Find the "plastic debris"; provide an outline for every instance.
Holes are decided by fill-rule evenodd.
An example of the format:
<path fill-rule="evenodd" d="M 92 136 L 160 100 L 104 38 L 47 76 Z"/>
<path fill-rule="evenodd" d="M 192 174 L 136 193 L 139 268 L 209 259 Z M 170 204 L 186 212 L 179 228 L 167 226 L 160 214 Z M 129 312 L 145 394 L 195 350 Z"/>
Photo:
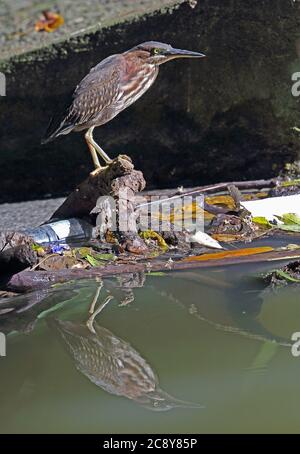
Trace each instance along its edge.
<path fill-rule="evenodd" d="M 300 216 L 300 194 L 295 195 L 286 196 L 278 197 L 272 197 L 260 200 L 248 201 L 242 201 L 241 205 L 249 211 L 253 217 L 258 218 L 264 218 L 270 221 L 275 221 L 277 216 L 282 216 L 287 213 L 293 213 Z"/>

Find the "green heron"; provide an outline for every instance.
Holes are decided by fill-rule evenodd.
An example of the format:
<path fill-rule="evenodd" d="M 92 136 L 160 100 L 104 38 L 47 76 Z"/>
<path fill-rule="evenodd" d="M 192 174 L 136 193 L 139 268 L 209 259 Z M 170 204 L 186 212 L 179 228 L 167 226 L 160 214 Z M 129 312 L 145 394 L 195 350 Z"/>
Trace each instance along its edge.
<path fill-rule="evenodd" d="M 73 360 L 77 369 L 93 383 L 112 394 L 126 397 L 149 409 L 160 411 L 167 410 L 177 407 L 204 408 L 200 405 L 179 400 L 171 396 L 159 387 L 158 378 L 148 363 L 130 344 L 118 337 L 107 329 L 97 324 L 95 319 L 114 297 L 123 298 L 129 287 L 121 288 L 111 288 L 117 291 L 114 296 L 105 288 L 109 294 L 99 303 L 99 295 L 104 285 L 101 280 L 90 307 L 88 320 L 84 323 L 73 322 L 49 317 L 47 320 L 48 326 L 56 332 L 62 340 Z M 127 281 L 128 286 L 136 287 L 136 281 L 134 277 L 132 281 Z"/>
<path fill-rule="evenodd" d="M 134 401 L 147 409 L 159 411 L 165 411 L 176 407 L 193 408 L 204 408 L 199 404 L 183 401 L 173 397 L 160 388 L 156 374 L 146 360 L 128 343 L 94 321 L 92 330 L 85 324 L 64 320 L 49 318 L 47 320 L 48 326 L 58 334 L 63 342 L 74 362 L 76 369 L 89 379 L 93 383 L 107 392 L 118 396 L 122 396 Z"/>
<path fill-rule="evenodd" d="M 123 53 L 110 56 L 102 61 L 92 69 L 76 88 L 64 114 L 57 122 L 52 121 L 42 143 L 46 143 L 54 139 L 58 136 L 67 134 L 73 131 L 87 130 L 85 138 L 90 151 L 96 168 L 101 168 L 97 154 L 98 153 L 108 165 L 112 161 L 109 157 L 95 141 L 93 137 L 93 129 L 108 122 L 143 95 L 153 84 L 158 74 L 160 65 L 171 60 L 179 58 L 198 58 L 205 57 L 204 54 L 186 50 L 176 49 L 169 45 L 160 42 L 150 41 L 138 45 Z"/>

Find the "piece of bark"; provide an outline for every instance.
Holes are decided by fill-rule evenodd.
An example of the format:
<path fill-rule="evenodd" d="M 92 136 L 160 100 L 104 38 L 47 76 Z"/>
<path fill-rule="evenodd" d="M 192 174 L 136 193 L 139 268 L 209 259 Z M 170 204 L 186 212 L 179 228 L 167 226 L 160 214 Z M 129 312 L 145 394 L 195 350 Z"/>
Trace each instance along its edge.
<path fill-rule="evenodd" d="M 32 238 L 20 232 L 2 232 L 0 235 L 0 273 L 4 273 L 7 274 L 12 271 L 16 272 L 29 266 L 36 264 L 38 259 L 36 253 L 33 248 L 33 242 Z"/>

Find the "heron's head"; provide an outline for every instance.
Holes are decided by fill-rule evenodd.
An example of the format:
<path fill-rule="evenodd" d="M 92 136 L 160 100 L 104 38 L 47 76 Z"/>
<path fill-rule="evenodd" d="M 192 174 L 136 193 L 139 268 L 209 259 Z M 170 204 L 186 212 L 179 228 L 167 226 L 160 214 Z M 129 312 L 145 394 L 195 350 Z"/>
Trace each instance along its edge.
<path fill-rule="evenodd" d="M 135 53 L 137 57 L 150 64 L 160 65 L 168 61 L 179 58 L 202 58 L 206 56 L 203 53 L 195 52 L 187 50 L 177 49 L 168 44 L 152 41 L 139 44 L 126 53 Z"/>
<path fill-rule="evenodd" d="M 170 395 L 158 387 L 151 392 L 146 393 L 142 395 L 135 399 L 141 406 L 150 410 L 155 411 L 167 411 L 179 407 L 184 408 L 188 408 L 203 409 L 204 407 L 203 405 L 196 403 L 189 402 L 178 399 Z"/>

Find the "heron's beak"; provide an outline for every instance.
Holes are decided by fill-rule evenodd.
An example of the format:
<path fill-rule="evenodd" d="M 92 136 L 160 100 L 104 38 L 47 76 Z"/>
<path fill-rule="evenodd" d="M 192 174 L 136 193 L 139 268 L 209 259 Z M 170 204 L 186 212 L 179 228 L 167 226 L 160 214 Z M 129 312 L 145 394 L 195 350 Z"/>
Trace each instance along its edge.
<path fill-rule="evenodd" d="M 170 49 L 172 50 L 168 50 L 167 55 L 171 57 L 172 58 L 201 58 L 206 57 L 206 55 L 202 53 L 190 51 L 188 50 L 174 49 Z"/>

